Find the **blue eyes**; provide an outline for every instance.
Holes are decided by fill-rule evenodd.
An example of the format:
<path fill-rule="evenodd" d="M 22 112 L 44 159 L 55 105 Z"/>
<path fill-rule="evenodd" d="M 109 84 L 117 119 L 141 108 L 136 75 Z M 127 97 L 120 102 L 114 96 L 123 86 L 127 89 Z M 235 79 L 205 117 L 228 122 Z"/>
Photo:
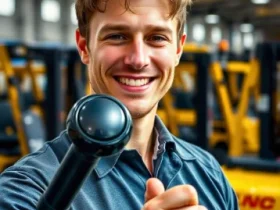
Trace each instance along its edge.
<path fill-rule="evenodd" d="M 129 37 L 121 34 L 112 34 L 108 36 L 104 39 L 115 41 L 126 41 L 130 39 Z M 165 36 L 161 35 L 153 35 L 149 36 L 146 40 L 148 41 L 157 42 L 167 41 L 168 40 Z"/>
<path fill-rule="evenodd" d="M 110 35 L 106 38 L 112 40 L 117 40 L 122 41 L 126 40 L 126 37 L 124 35 L 118 34 L 112 34 L 114 35 Z"/>
<path fill-rule="evenodd" d="M 110 34 L 104 37 L 103 41 L 106 41 L 109 45 L 120 46 L 126 45 L 132 42 L 134 38 L 132 34 L 117 33 L 111 34 Z M 143 41 L 148 45 L 154 47 L 163 47 L 172 42 L 172 41 L 168 36 L 161 34 L 150 34 L 150 35 L 145 36 Z"/>
<path fill-rule="evenodd" d="M 149 40 L 158 42 L 162 41 L 166 41 L 167 39 L 165 37 L 156 35 L 154 36 L 152 36 Z"/>

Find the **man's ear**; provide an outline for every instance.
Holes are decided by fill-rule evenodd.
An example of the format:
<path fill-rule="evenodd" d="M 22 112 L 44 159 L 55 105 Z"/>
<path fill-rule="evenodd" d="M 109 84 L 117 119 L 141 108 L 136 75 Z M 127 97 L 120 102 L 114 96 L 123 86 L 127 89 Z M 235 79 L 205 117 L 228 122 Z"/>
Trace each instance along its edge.
<path fill-rule="evenodd" d="M 88 50 L 86 38 L 85 38 L 81 35 L 79 30 L 77 28 L 76 33 L 76 44 L 78 49 L 79 55 L 80 53 L 81 60 L 84 64 L 88 64 L 89 62 L 89 50 Z"/>
<path fill-rule="evenodd" d="M 183 52 L 183 47 L 185 43 L 186 37 L 187 37 L 186 34 L 184 34 L 180 37 L 177 50 L 176 55 L 177 53 L 176 58 L 176 67 L 179 63 L 180 59 Z"/>

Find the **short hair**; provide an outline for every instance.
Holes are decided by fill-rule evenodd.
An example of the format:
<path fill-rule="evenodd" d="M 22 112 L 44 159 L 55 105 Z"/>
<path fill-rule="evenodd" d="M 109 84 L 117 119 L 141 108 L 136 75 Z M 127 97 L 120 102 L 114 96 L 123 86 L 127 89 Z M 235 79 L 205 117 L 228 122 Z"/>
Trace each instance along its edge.
<path fill-rule="evenodd" d="M 89 32 L 89 26 L 90 20 L 92 16 L 96 11 L 99 12 L 104 13 L 106 10 L 106 4 L 110 0 L 76 0 L 76 4 L 75 6 L 76 10 L 76 14 L 78 22 L 78 27 L 81 34 L 88 42 Z M 187 7 L 191 4 L 192 0 L 169 0 L 171 5 L 171 11 L 168 17 L 172 18 L 176 17 L 178 20 L 178 27 L 177 25 L 178 37 L 179 37 L 183 34 L 184 30 L 184 26 L 186 22 L 187 14 Z M 131 11 L 129 6 L 130 0 L 125 0 L 125 9 Z M 105 8 L 103 4 L 102 8 L 100 7 L 101 3 L 101 2 L 105 4 Z"/>

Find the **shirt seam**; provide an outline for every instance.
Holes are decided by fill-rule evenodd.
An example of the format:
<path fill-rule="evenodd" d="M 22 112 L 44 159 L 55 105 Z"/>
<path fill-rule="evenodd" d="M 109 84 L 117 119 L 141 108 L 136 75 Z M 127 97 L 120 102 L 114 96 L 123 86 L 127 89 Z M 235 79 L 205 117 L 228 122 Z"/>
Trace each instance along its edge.
<path fill-rule="evenodd" d="M 190 159 L 184 158 L 178 150 L 177 148 L 176 149 L 176 153 L 180 156 L 182 160 L 187 161 L 196 161 L 200 163 L 201 164 L 202 164 L 209 169 L 213 170 L 219 173 L 220 175 L 221 173 L 221 172 L 220 168 L 215 167 L 205 163 L 198 158 L 195 158 L 194 154 L 188 149 L 187 148 L 183 146 L 179 143 L 177 143 L 176 139 L 178 139 L 177 137 L 173 136 L 173 140 L 174 140 L 176 146 L 176 148 L 178 146 L 184 147 L 184 149 L 188 151 L 193 157 L 193 159 Z M 212 156 L 209 156 L 209 157 L 212 162 L 214 161 Z"/>
<path fill-rule="evenodd" d="M 167 187 L 168 188 L 172 182 L 181 170 L 183 168 L 183 164 L 181 164 L 180 167 L 179 171 L 178 169 L 175 175 L 174 173 L 174 175 L 170 181 Z M 176 156 L 180 159 L 182 158 L 177 154 L 175 153 L 173 154 L 178 155 Z"/>
<path fill-rule="evenodd" d="M 220 174 L 222 174 L 221 170 L 217 169 L 219 168 L 213 167 L 212 167 L 204 163 L 203 161 L 196 159 L 197 162 L 199 162 L 209 169 L 213 170 L 219 173 Z"/>
<path fill-rule="evenodd" d="M 21 165 L 16 165 L 17 168 L 23 169 L 24 165 L 25 166 L 31 161 L 35 158 L 44 154 L 45 154 L 50 147 L 50 145 L 46 145 L 46 148 L 41 152 L 35 155 L 33 154 L 32 156 L 26 157 L 27 158 L 23 160 Z"/>

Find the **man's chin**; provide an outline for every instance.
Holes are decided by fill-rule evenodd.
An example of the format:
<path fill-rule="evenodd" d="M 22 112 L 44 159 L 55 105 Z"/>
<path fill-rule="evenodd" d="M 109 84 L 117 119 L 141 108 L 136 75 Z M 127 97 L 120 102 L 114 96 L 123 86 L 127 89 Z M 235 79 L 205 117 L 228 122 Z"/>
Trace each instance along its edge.
<path fill-rule="evenodd" d="M 134 107 L 132 108 L 133 107 L 128 107 L 128 109 L 131 115 L 132 119 L 137 119 L 144 118 L 145 116 L 153 114 L 154 112 L 155 107 L 153 106 L 149 108 L 145 107 L 144 109 L 143 107 L 139 108 Z"/>
<path fill-rule="evenodd" d="M 140 119 L 145 117 L 145 115 L 146 117 L 148 113 L 142 112 L 130 112 L 132 119 Z"/>

